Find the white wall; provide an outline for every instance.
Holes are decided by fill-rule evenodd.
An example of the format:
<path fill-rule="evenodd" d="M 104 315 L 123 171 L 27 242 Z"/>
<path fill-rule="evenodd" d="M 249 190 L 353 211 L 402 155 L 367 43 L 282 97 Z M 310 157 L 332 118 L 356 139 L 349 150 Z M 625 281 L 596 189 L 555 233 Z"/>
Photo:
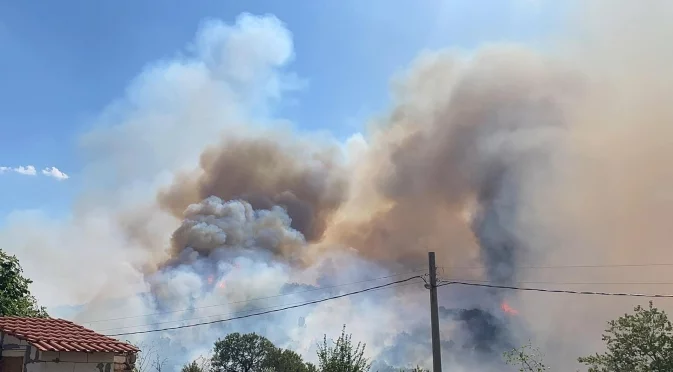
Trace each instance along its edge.
<path fill-rule="evenodd" d="M 94 353 L 72 352 L 39 352 L 37 360 L 31 361 L 27 366 L 27 372 L 115 372 L 114 371 L 114 353 Z M 101 364 L 102 371 L 99 367 Z M 109 369 L 105 368 L 109 365 Z"/>
<path fill-rule="evenodd" d="M 99 369 L 97 367 L 98 363 L 87 363 L 65 362 L 35 362 L 27 364 L 27 372 L 99 372 Z M 111 365 L 111 372 L 113 367 Z"/>
<path fill-rule="evenodd" d="M 57 359 L 61 362 L 93 363 L 114 363 L 114 353 L 108 353 L 96 352 L 92 353 L 78 352 L 55 352 L 45 351 L 39 353 L 38 359 L 42 361 L 53 361 Z"/>
<path fill-rule="evenodd" d="M 35 347 L 31 347 L 30 360 L 26 367 L 28 372 L 114 372 L 115 367 L 113 362 L 120 357 L 115 358 L 115 353 L 95 353 L 73 352 L 39 352 Z M 5 334 L 3 341 L 3 345 L 2 356 L 9 356 L 24 357 L 26 348 L 29 346 L 27 342 Z M 8 345 L 18 345 L 19 349 L 9 350 L 4 350 Z M 102 371 L 97 367 L 102 363 Z M 123 358 L 117 362 L 123 362 Z M 109 369 L 105 367 L 109 364 Z"/>

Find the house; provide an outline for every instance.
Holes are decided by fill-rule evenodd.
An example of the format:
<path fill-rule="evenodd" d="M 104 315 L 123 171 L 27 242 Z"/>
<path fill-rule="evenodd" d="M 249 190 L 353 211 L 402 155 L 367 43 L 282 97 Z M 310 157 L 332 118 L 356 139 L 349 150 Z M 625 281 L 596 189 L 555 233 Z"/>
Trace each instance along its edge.
<path fill-rule="evenodd" d="M 136 356 L 140 350 L 134 346 L 97 333 L 67 320 L 50 318 L 0 317 L 0 372 L 120 372 L 133 370 Z"/>

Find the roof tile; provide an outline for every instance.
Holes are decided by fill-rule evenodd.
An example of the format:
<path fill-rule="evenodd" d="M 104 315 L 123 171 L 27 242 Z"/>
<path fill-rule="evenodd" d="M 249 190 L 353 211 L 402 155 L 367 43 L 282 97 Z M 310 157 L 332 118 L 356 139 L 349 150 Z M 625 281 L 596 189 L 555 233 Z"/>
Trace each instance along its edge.
<path fill-rule="evenodd" d="M 47 318 L 5 317 L 0 317 L 0 331 L 26 341 L 35 346 L 42 351 L 62 351 L 113 352 L 138 352 L 139 350 L 134 346 L 100 334 L 69 321 L 63 319 Z"/>

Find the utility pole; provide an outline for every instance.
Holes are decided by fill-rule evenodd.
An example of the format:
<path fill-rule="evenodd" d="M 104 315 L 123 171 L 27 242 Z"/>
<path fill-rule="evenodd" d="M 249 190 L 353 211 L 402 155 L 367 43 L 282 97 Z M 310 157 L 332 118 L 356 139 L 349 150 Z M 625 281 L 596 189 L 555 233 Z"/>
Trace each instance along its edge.
<path fill-rule="evenodd" d="M 430 295 L 431 317 L 432 350 L 433 354 L 433 372 L 442 372 L 441 361 L 440 335 L 439 330 L 439 320 L 438 307 L 436 270 L 435 259 L 435 252 L 428 252 L 429 266 L 429 285 Z"/>

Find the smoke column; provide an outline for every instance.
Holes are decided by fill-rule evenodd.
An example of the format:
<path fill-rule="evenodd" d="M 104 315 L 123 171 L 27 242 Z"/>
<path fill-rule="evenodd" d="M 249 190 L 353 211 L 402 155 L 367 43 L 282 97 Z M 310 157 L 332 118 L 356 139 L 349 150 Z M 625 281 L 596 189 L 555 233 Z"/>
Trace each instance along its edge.
<path fill-rule="evenodd" d="M 552 282 L 546 287 L 569 287 L 554 282 L 660 282 L 665 270 L 627 271 L 606 267 L 592 270 L 523 270 L 524 266 L 663 262 L 669 259 L 673 178 L 665 162 L 673 153 L 673 110 L 667 100 L 673 88 L 673 56 L 664 41 L 670 32 L 671 4 L 654 0 L 647 8 L 628 1 L 579 3 L 567 17 L 565 33 L 553 42 L 555 54 L 513 45 L 491 45 L 468 55 L 443 50 L 420 55 L 394 87 L 394 104 L 361 135 L 346 142 L 251 119 L 257 109 L 271 106 L 274 99 L 297 85 L 285 67 L 293 57 L 292 34 L 274 17 L 241 16 L 233 27 L 214 21 L 204 24 L 195 37 L 193 55 L 150 69 L 135 81 L 123 103 L 107 110 L 101 119 L 107 126 L 84 137 L 82 146 L 95 155 L 83 176 L 91 182 L 68 222 L 32 215 L 14 216 L 2 234 L 3 241 L 22 258 L 39 253 L 42 260 L 63 262 L 59 270 L 28 260 L 25 271 L 55 277 L 69 267 L 76 279 L 56 279 L 35 292 L 49 293 L 49 284 L 71 289 L 68 300 L 88 303 L 73 318 L 106 333 L 151 329 L 217 319 L 260 308 L 288 305 L 381 283 L 376 281 L 321 292 L 309 290 L 424 268 L 428 250 L 436 251 L 442 277 L 510 284 L 531 281 Z M 548 352 L 548 362 L 557 368 L 574 369 L 577 356 L 600 350 L 603 323 L 637 303 L 628 299 L 576 298 L 448 286 L 440 290 L 445 364 L 457 370 L 501 371 L 500 351 L 531 339 Z M 382 366 L 429 365 L 427 295 L 420 283 L 257 318 L 135 337 L 135 341 L 160 342 L 178 364 L 207 352 L 215 339 L 233 331 L 259 331 L 278 344 L 313 358 L 316 340 L 324 334 L 337 335 L 343 324 L 367 345 L 368 354 Z M 78 267 L 54 254 L 63 246 L 98 265 Z M 662 286 L 632 286 L 632 291 L 667 292 Z M 586 283 L 571 289 L 617 290 Z M 516 315 L 501 310 L 503 300 L 517 311 Z M 98 272 L 112 273 L 109 280 L 99 279 Z"/>

